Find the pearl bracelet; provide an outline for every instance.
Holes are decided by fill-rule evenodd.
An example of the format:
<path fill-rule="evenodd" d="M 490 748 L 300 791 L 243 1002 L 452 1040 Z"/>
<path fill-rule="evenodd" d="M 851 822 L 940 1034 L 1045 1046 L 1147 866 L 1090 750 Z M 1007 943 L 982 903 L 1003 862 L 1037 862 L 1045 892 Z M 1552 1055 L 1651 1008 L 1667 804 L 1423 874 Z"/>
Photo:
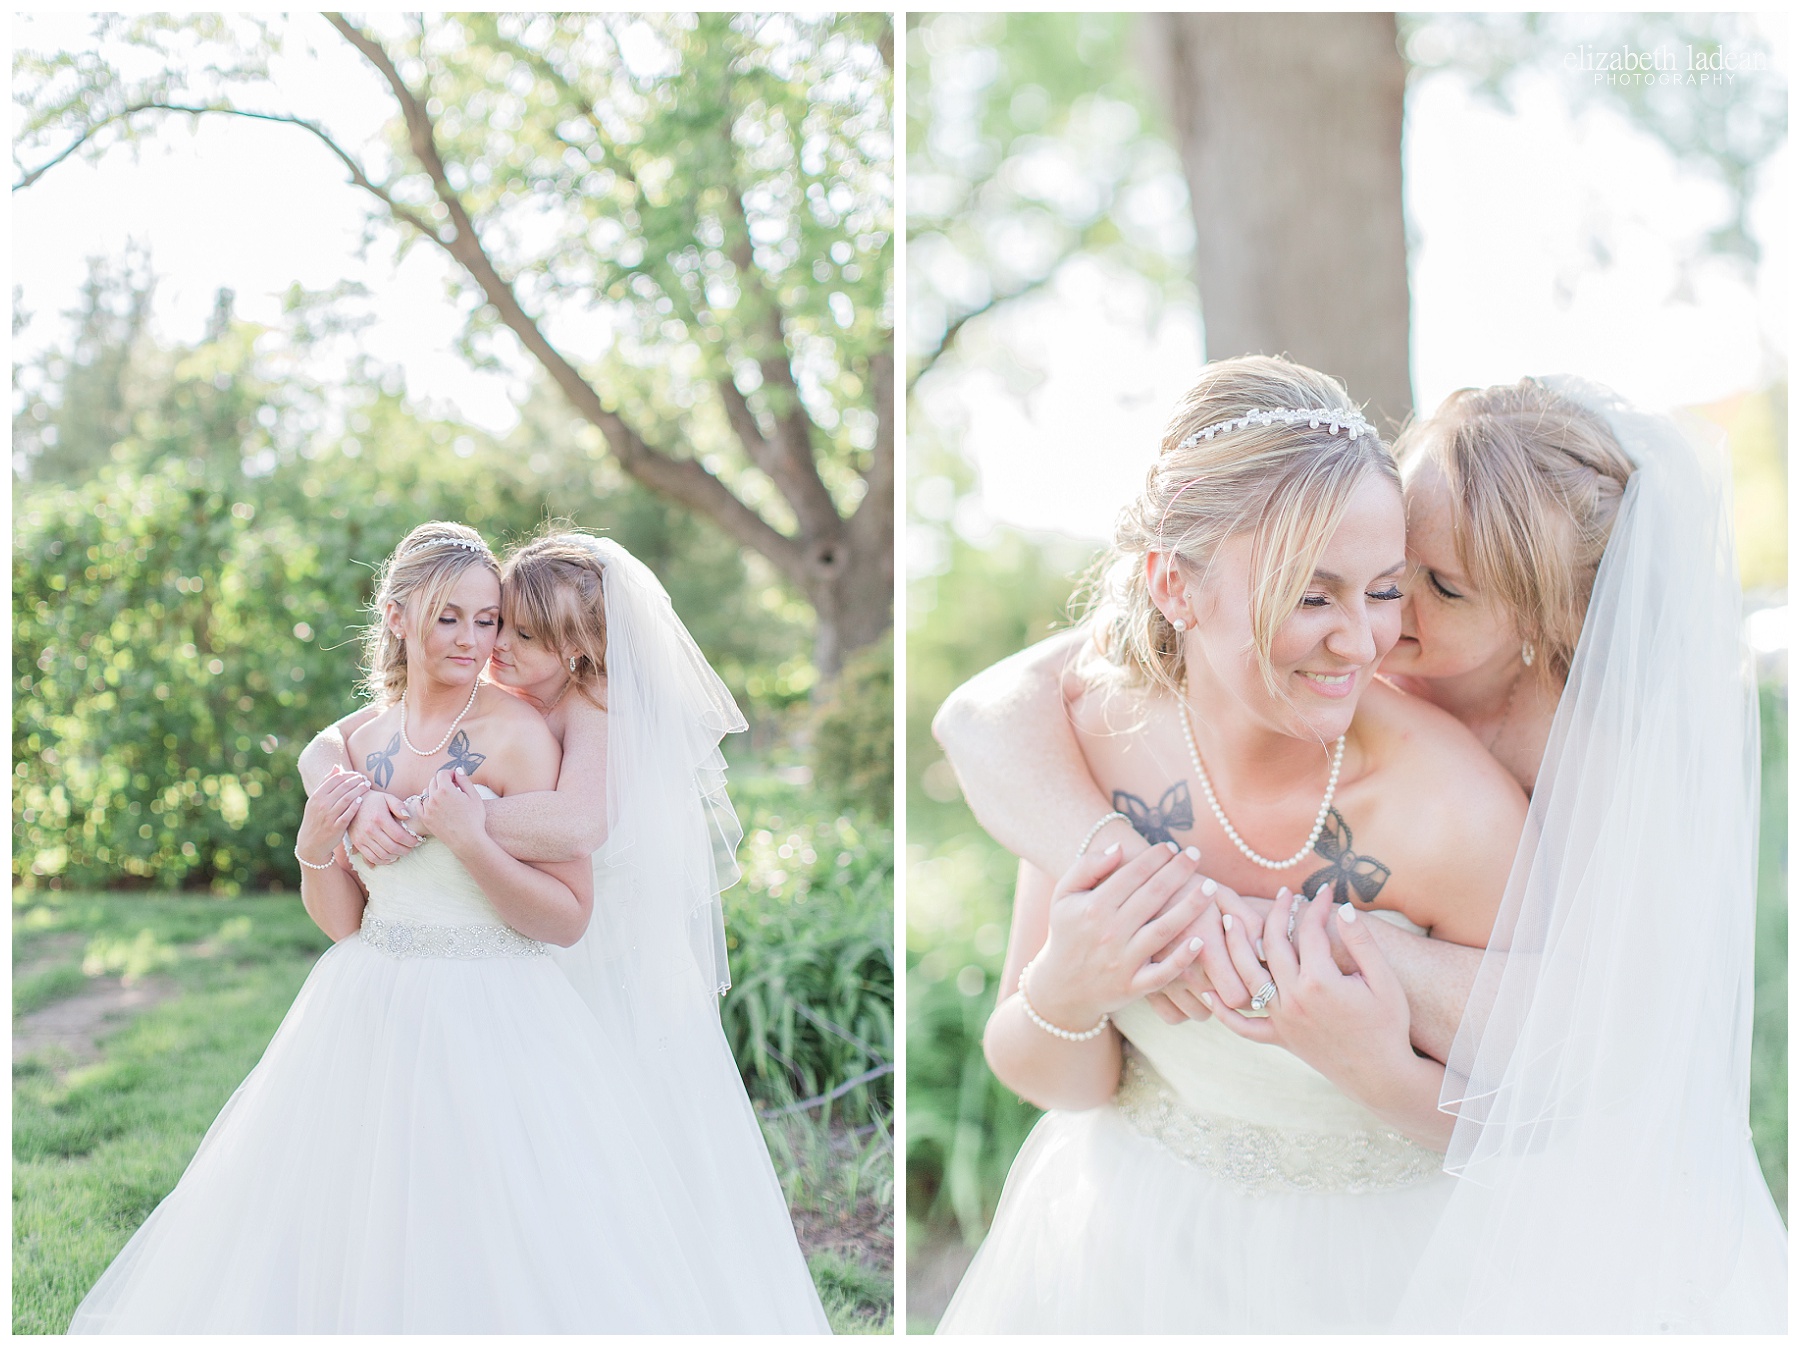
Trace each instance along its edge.
<path fill-rule="evenodd" d="M 331 859 L 324 863 L 315 863 L 308 861 L 300 855 L 296 846 L 294 852 L 295 859 L 305 868 L 320 871 L 329 870 L 335 868 L 335 856 Z"/>
<path fill-rule="evenodd" d="M 1078 861 L 1086 852 L 1099 832 L 1113 820 L 1123 820 L 1129 822 L 1128 816 L 1121 812 L 1115 810 L 1101 817 L 1088 832 L 1075 853 L 1075 857 Z"/>
<path fill-rule="evenodd" d="M 1073 1032 L 1054 1025 L 1044 1019 L 1036 1012 L 1029 999 L 1026 984 L 1032 962 L 1028 962 L 1020 973 L 1018 988 L 1020 1002 L 1029 1019 L 1038 1027 L 1052 1036 L 1071 1042 L 1085 1042 L 1093 1039 L 1105 1031 L 1110 1022 L 1110 1014 L 1103 1013 L 1098 1023 L 1087 1031 Z"/>

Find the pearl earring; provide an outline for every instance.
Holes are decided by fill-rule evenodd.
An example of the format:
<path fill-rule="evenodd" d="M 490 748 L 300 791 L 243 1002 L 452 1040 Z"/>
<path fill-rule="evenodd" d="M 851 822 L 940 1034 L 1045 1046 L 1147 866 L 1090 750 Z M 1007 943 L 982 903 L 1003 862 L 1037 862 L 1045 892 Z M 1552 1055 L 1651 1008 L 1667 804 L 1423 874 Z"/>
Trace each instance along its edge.
<path fill-rule="evenodd" d="M 1187 627 L 1186 619 L 1178 618 L 1174 618 L 1170 621 L 1176 633 L 1181 633 L 1185 631 Z"/>
<path fill-rule="evenodd" d="M 569 670 L 572 675 L 577 671 L 577 661 L 576 657 L 571 657 L 569 661 Z"/>
<path fill-rule="evenodd" d="M 1535 657 L 1535 648 L 1531 642 L 1525 642 L 1522 647 L 1521 654 L 1521 658 L 1524 665 L 1528 667 L 1533 664 Z"/>

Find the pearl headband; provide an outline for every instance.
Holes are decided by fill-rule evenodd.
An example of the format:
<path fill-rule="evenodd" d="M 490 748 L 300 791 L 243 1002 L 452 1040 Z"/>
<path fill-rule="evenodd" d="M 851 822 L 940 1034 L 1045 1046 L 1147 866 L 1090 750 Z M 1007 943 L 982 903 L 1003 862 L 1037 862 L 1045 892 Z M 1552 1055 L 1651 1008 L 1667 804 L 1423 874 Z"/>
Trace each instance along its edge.
<path fill-rule="evenodd" d="M 1367 434 L 1379 441 L 1379 433 L 1356 409 L 1306 408 L 1276 408 L 1264 410 L 1253 409 L 1240 417 L 1213 423 L 1190 434 L 1178 444 L 1177 449 L 1189 449 L 1220 434 L 1256 426 L 1307 424 L 1311 429 L 1327 428 L 1328 434 L 1335 436 L 1342 429 L 1348 442 Z M 1159 522 L 1157 533 L 1162 534 L 1169 512 L 1178 498 L 1200 479 L 1194 478 L 1183 484 L 1171 497 Z"/>
<path fill-rule="evenodd" d="M 1279 423 L 1293 426 L 1305 421 L 1313 430 L 1325 426 L 1334 437 L 1342 427 L 1346 432 L 1346 438 L 1354 439 L 1366 434 L 1380 439 L 1374 428 L 1355 409 L 1308 409 L 1284 409 L 1252 410 L 1241 417 L 1214 423 L 1194 432 L 1179 443 L 1178 448 L 1186 449 L 1220 434 L 1257 425 L 1265 426 Z"/>
<path fill-rule="evenodd" d="M 485 544 L 456 537 L 440 536 L 424 539 L 417 543 L 403 555 L 410 555 L 425 548 L 442 545 L 448 545 L 479 554 L 488 554 L 489 550 Z"/>

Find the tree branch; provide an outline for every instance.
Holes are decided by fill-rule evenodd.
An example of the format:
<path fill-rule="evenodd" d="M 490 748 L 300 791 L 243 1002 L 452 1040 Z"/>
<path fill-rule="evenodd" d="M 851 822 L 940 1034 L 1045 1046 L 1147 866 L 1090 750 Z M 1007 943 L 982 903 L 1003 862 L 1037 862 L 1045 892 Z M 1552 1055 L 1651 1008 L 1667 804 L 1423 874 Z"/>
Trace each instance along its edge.
<path fill-rule="evenodd" d="M 1054 277 L 1062 259 L 1042 276 L 1011 291 L 993 296 L 982 304 L 958 317 L 949 324 L 935 349 L 922 358 L 910 373 L 906 386 L 909 396 L 920 378 L 931 369 L 948 350 L 966 324 L 1002 306 L 1046 287 Z"/>
<path fill-rule="evenodd" d="M 29 187 L 107 126 L 122 121 L 144 111 L 160 111 L 193 115 L 220 114 L 295 126 L 310 133 L 344 164 L 351 176 L 352 182 L 379 198 L 395 217 L 413 226 L 435 242 L 442 242 L 433 226 L 393 199 L 387 188 L 372 182 L 356 159 L 344 149 L 316 122 L 290 115 L 258 112 L 223 104 L 191 105 L 152 101 L 131 104 L 87 128 L 74 142 L 42 166 L 28 173 L 12 186 L 14 191 Z"/>
<path fill-rule="evenodd" d="M 450 184 L 427 110 L 406 84 L 383 47 L 337 12 L 325 17 L 381 74 L 402 110 L 413 154 L 426 172 L 450 219 L 450 236 L 430 235 L 475 281 L 507 327 L 514 332 L 584 417 L 600 429 L 623 469 L 633 478 L 713 519 L 740 544 L 764 555 L 804 590 L 811 578 L 801 543 L 780 533 L 736 497 L 723 482 L 694 459 L 672 457 L 651 446 L 621 416 L 606 407 L 593 387 L 546 338 L 535 320 L 522 308 L 513 289 L 494 266 L 461 199 Z"/>

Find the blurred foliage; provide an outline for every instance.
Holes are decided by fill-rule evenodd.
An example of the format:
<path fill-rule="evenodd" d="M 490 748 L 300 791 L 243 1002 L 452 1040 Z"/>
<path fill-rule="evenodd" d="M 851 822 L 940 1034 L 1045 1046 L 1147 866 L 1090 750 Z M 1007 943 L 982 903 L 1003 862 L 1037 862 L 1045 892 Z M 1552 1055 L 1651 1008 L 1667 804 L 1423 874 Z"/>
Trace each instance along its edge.
<path fill-rule="evenodd" d="M 730 790 L 746 829 L 739 855 L 744 879 L 724 896 L 733 986 L 721 1004 L 727 1038 L 755 1099 L 777 1107 L 825 1094 L 849 1080 L 894 1062 L 893 838 L 891 828 L 865 815 L 830 813 L 809 790 L 765 776 L 734 779 Z M 810 1112 L 816 1117 L 892 1121 L 894 1092 L 891 1071 Z"/>
<path fill-rule="evenodd" d="M 1787 584 L 1788 383 L 1784 379 L 1765 388 L 1691 410 L 1726 433 L 1731 460 L 1735 534 L 1741 582 L 1747 591 L 1785 591 Z"/>
<path fill-rule="evenodd" d="M 1133 16 L 1120 13 L 955 13 L 909 15 L 907 36 L 908 276 L 909 387 L 949 345 L 964 322 L 1043 287 L 1070 257 L 1086 255 L 1167 284 L 1184 283 L 1193 240 L 1185 186 L 1176 154 L 1159 131 L 1159 110 L 1133 60 Z"/>
<path fill-rule="evenodd" d="M 1682 166 L 1718 183 L 1728 195 L 1728 218 L 1705 234 L 1694 252 L 1734 257 L 1754 267 L 1762 252 L 1748 220 L 1764 166 L 1787 140 L 1787 86 L 1755 16 L 1748 13 L 1442 13 L 1402 16 L 1402 46 L 1415 77 L 1448 70 L 1469 78 L 1476 92 L 1510 113 L 1512 90 L 1527 72 L 1556 77 L 1573 110 L 1610 107 L 1663 146 Z M 1671 65 L 1651 80 L 1609 80 L 1581 67 L 1584 51 L 1654 53 Z M 1705 78 L 1689 69 L 1692 59 L 1721 57 L 1733 62 L 1732 79 Z"/>
<path fill-rule="evenodd" d="M 996 998 L 1009 925 L 1015 860 L 984 833 L 960 798 L 953 772 L 929 734 L 930 718 L 950 690 L 977 671 L 1050 633 L 1059 623 L 1090 548 L 1061 539 L 1036 538 L 1003 529 L 990 547 L 973 546 L 943 520 L 920 519 L 911 527 L 937 546 L 915 545 L 915 554 L 938 563 L 909 587 L 907 726 L 908 891 L 906 904 L 908 1003 L 907 1176 L 909 1223 L 956 1230 L 972 1244 L 986 1231 L 1008 1167 L 1039 1112 L 994 1079 L 982 1055 L 982 1032 Z M 914 492 L 927 506 L 950 491 Z"/>
<path fill-rule="evenodd" d="M 303 803 L 293 764 L 312 733 L 356 706 L 356 642 L 373 568 L 412 525 L 431 517 L 462 519 L 499 546 L 524 537 L 552 513 L 616 537 L 664 579 L 677 609 L 752 717 L 768 721 L 804 700 L 812 684 L 807 607 L 722 535 L 626 480 L 591 441 L 595 433 L 537 397 L 515 432 L 501 440 L 418 412 L 395 377 L 375 372 L 327 392 L 305 384 L 279 334 L 227 321 L 214 339 L 190 348 L 159 348 L 129 362 L 123 439 L 104 447 L 103 465 L 84 478 L 19 485 L 14 514 L 14 876 L 30 884 L 237 888 L 299 879 L 290 848 Z M 66 398 L 37 395 L 71 465 L 94 458 L 107 427 L 84 419 Z M 105 367 L 104 351 L 82 369 Z"/>
<path fill-rule="evenodd" d="M 846 807 L 861 808 L 884 822 L 891 822 L 895 795 L 894 768 L 894 671 L 892 642 L 881 642 L 855 655 L 840 672 L 813 716 L 811 757 L 814 784 L 828 798 Z"/>
<path fill-rule="evenodd" d="M 394 96 L 375 61 L 387 61 L 417 103 L 418 125 L 395 112 L 372 144 L 333 141 L 330 109 L 293 108 L 270 62 L 320 39 L 335 45 L 350 39 L 311 16 L 95 15 L 91 41 L 74 50 L 39 49 L 27 22 L 14 57 L 15 157 L 25 187 L 67 154 L 97 157 L 177 116 L 251 115 L 267 121 L 272 150 L 314 136 L 339 155 L 370 207 L 367 236 L 394 238 L 401 254 L 425 240 L 452 256 L 468 316 L 459 347 L 475 365 L 516 364 L 521 341 L 547 370 L 585 387 L 572 394 L 659 492 L 688 504 L 772 562 L 799 589 L 823 584 L 809 548 L 838 548 L 837 575 L 857 577 L 878 599 L 890 591 L 892 409 L 882 390 L 891 382 L 893 221 L 892 18 L 884 13 L 494 14 L 365 17 L 356 33 L 370 86 Z M 883 636 L 892 616 L 879 602 L 834 619 L 851 647 Z M 599 355 L 553 350 L 570 324 L 589 331 L 599 323 Z M 866 497 L 874 507 L 856 530 L 846 524 Z M 423 156 L 413 134 L 428 124 L 433 152 Z"/>

